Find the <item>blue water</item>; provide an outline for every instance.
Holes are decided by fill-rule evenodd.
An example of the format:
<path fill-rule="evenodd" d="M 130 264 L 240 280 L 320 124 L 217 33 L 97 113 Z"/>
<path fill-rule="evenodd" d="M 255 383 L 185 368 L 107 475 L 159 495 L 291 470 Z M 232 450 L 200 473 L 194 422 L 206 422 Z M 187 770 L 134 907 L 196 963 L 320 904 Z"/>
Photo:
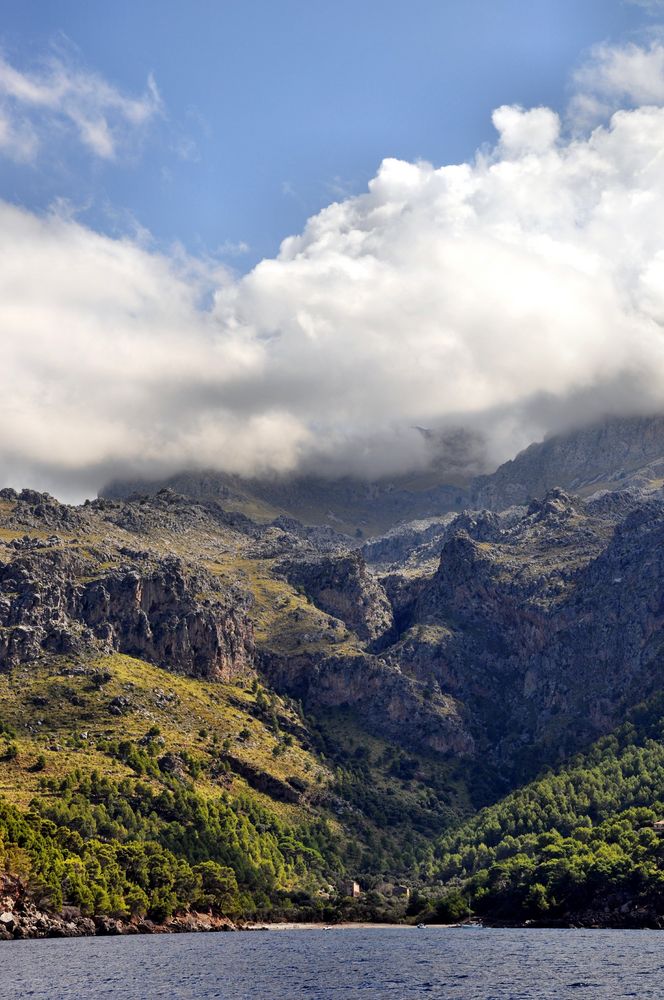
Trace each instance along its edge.
<path fill-rule="evenodd" d="M 0 996 L 17 1000 L 97 1000 L 110 997 L 131 1000 L 220 998 L 224 1000 L 346 1000 L 407 1000 L 421 998 L 448 1000 L 573 1000 L 664 997 L 664 937 L 661 932 L 639 931 L 404 929 L 252 932 L 224 934 L 0 942 Z"/>

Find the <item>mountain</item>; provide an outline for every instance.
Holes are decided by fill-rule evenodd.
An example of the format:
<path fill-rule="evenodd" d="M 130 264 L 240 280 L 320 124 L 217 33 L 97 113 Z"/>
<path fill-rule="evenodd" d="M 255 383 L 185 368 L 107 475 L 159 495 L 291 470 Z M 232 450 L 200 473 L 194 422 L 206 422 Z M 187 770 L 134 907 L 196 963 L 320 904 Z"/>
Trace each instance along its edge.
<path fill-rule="evenodd" d="M 499 510 L 543 496 L 550 489 L 557 486 L 581 495 L 588 495 L 603 489 L 615 490 L 636 489 L 660 489 L 664 481 L 664 415 L 647 417 L 612 418 L 533 444 L 490 475 L 477 477 L 473 482 L 470 492 L 470 504 L 477 509 Z"/>
<path fill-rule="evenodd" d="M 487 919 L 623 922 L 657 922 L 664 910 L 656 890 L 657 849 L 648 829 L 664 800 L 657 744 L 664 687 L 664 504 L 658 472 L 661 420 L 614 422 L 536 445 L 471 488 L 495 509 L 437 510 L 366 539 L 298 520 L 276 507 L 252 518 L 210 480 L 180 476 L 186 494 L 164 487 L 122 497 L 103 497 L 73 508 L 35 491 L 0 490 L 0 860 L 8 872 L 0 936 L 100 932 L 187 928 L 248 919 L 452 919 L 471 893 L 475 910 Z M 577 895 L 552 875 L 552 858 L 576 858 Z M 578 484 L 577 495 L 549 482 L 564 475 Z M 359 900 L 344 895 L 348 878 L 363 885 Z M 302 501 L 302 482 L 293 485 L 291 508 Z"/>
<path fill-rule="evenodd" d="M 68 921 L 21 902 L 27 890 L 12 876 L 3 906 L 17 917 L 2 925 L 9 936 L 96 929 L 177 929 L 188 912 L 197 926 L 212 916 L 336 918 L 370 913 L 394 919 L 404 915 L 405 897 L 382 895 L 378 903 L 352 902 L 339 893 L 345 874 L 363 871 L 376 882 L 415 870 L 427 853 L 432 836 L 487 799 L 486 783 L 478 782 L 472 803 L 460 763 L 440 753 L 451 746 L 463 754 L 466 739 L 448 699 L 427 699 L 424 686 L 370 652 L 371 624 L 390 626 L 389 605 L 379 585 L 332 531 L 282 522 L 261 526 L 210 501 L 197 503 L 168 491 L 134 501 L 97 500 L 73 509 L 42 493 L 2 490 L 0 504 L 0 859 L 11 872 L 27 874 L 31 891 L 57 910 L 64 904 L 79 915 Z M 332 616 L 309 601 L 302 582 L 289 583 L 296 566 L 336 566 L 340 588 L 354 588 L 354 603 L 367 602 L 361 615 L 339 605 Z"/>
<path fill-rule="evenodd" d="M 377 538 L 399 525 L 432 520 L 467 509 L 500 511 L 542 497 L 554 486 L 585 497 L 603 489 L 647 493 L 661 489 L 664 484 L 664 415 L 645 417 L 610 418 L 533 444 L 492 473 L 471 478 L 461 472 L 458 455 L 451 469 L 439 461 L 426 473 L 370 482 L 350 478 L 280 477 L 249 479 L 213 471 L 183 472 L 162 480 L 120 480 L 107 484 L 99 495 L 115 499 L 138 495 L 153 495 L 166 487 L 194 499 L 216 500 L 228 511 L 240 511 L 259 523 L 267 523 L 282 515 L 311 526 L 327 525 L 354 538 Z"/>
<path fill-rule="evenodd" d="M 106 498 L 124 498 L 134 495 L 153 495 L 166 488 L 193 498 L 219 501 L 227 511 L 240 511 L 259 523 L 268 523 L 280 516 L 292 518 L 306 525 L 327 525 L 350 536 L 361 538 L 379 534 L 399 522 L 463 509 L 468 499 L 468 477 L 456 475 L 450 483 L 446 474 L 434 469 L 426 473 L 370 482 L 348 477 L 336 479 L 308 476 L 249 479 L 213 471 L 184 472 L 159 481 L 140 480 L 112 482 L 100 492 Z"/>

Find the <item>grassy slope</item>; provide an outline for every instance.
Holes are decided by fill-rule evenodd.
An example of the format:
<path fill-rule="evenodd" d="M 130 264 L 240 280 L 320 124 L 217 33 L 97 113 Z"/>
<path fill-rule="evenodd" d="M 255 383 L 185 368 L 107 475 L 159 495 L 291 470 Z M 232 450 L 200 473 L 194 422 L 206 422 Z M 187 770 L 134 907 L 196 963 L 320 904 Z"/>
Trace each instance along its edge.
<path fill-rule="evenodd" d="M 309 784 L 331 780 L 325 767 L 297 743 L 285 747 L 283 736 L 255 716 L 256 695 L 248 688 L 205 682 L 170 673 L 142 661 L 118 654 L 97 659 L 85 668 L 61 658 L 28 664 L 0 677 L 0 721 L 16 732 L 17 760 L 0 764 L 0 792 L 17 805 L 26 806 L 38 789 L 41 776 L 61 776 L 75 768 L 88 772 L 96 768 L 120 778 L 132 772 L 97 748 L 98 742 L 107 739 L 138 741 L 155 725 L 159 728 L 163 742 L 159 753 L 186 751 L 205 766 L 196 786 L 210 794 L 221 787 L 209 775 L 208 768 L 227 751 L 281 780 L 293 776 Z M 285 727 L 296 723 L 294 712 L 279 699 L 276 716 Z M 129 706 L 122 716 L 110 715 L 109 704 L 117 697 L 128 699 Z M 270 805 L 295 819 L 303 808 L 271 800 Z M 91 679 L 95 672 L 110 673 L 110 680 L 97 690 Z M 47 759 L 44 772 L 30 771 L 40 753 Z M 246 781 L 236 775 L 233 779 L 235 790 L 246 790 Z M 249 737 L 239 737 L 247 729 Z"/>

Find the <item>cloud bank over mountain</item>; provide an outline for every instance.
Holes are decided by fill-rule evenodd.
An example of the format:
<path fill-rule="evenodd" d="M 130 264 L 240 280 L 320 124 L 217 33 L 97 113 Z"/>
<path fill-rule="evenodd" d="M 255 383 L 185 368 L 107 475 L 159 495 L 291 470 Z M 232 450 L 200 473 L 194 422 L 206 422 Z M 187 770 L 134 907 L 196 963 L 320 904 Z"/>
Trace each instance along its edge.
<path fill-rule="evenodd" d="M 386 158 L 364 194 L 334 203 L 309 220 L 303 232 L 284 241 L 279 254 L 239 279 L 209 262 L 160 253 L 134 240 L 105 237 L 58 213 L 42 218 L 7 203 L 0 204 L 0 322 L 3 370 L 0 400 L 0 468 L 3 481 L 49 487 L 65 495 L 93 491 L 110 475 L 128 472 L 157 474 L 187 466 L 210 466 L 245 474 L 303 470 L 378 476 L 424 467 L 443 436 L 464 427 L 481 446 L 469 454 L 469 468 L 496 464 L 541 435 L 611 412 L 637 412 L 662 408 L 664 385 L 664 48 L 655 42 L 649 47 L 598 48 L 577 76 L 567 117 L 546 108 L 499 107 L 494 113 L 496 145 L 479 151 L 471 162 L 440 167 Z"/>

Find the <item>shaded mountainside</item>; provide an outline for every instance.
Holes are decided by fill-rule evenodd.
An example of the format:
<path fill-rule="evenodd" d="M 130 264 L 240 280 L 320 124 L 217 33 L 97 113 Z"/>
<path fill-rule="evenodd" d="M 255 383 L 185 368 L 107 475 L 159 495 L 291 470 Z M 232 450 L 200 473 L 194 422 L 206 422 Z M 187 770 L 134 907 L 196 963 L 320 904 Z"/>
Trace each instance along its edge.
<path fill-rule="evenodd" d="M 551 488 L 560 487 L 586 496 L 602 489 L 646 491 L 660 490 L 664 481 L 664 416 L 613 418 L 531 445 L 491 475 L 476 477 L 470 491 L 470 502 L 474 508 L 497 510 L 528 502 L 533 498 L 541 498 Z"/>
<path fill-rule="evenodd" d="M 299 520 L 305 525 L 327 525 L 352 537 L 369 537 L 389 529 L 395 523 L 439 514 L 446 511 L 459 511 L 467 504 L 467 481 L 448 481 L 445 474 L 434 472 L 369 482 L 350 478 L 331 479 L 312 477 L 280 477 L 261 479 L 248 479 L 209 470 L 205 471 L 181 473 L 160 481 L 118 481 L 107 485 L 102 492 L 104 497 L 120 499 L 136 494 L 155 494 L 165 487 L 196 499 L 216 500 L 228 510 L 237 510 L 260 522 L 269 522 L 281 515 Z"/>
<path fill-rule="evenodd" d="M 659 501 L 635 502 L 629 514 L 618 521 L 600 505 L 572 499 L 561 491 L 553 491 L 541 502 L 534 502 L 510 528 L 502 528 L 497 518 L 493 540 L 478 540 L 468 519 L 459 531 L 452 523 L 434 576 L 414 577 L 400 596 L 401 637 L 385 655 L 391 655 L 421 680 L 428 676 L 445 692 L 463 705 L 475 744 L 517 774 L 525 774 L 542 759 L 557 759 L 619 723 L 626 709 L 661 684 L 664 600 L 664 568 L 663 563 L 664 509 Z M 486 520 L 479 522 L 479 537 L 486 539 Z"/>
<path fill-rule="evenodd" d="M 323 919 L 352 917 L 452 919 L 461 887 L 471 890 L 478 912 L 495 919 L 578 919 L 634 922 L 658 920 L 659 842 L 643 833 L 664 800 L 658 753 L 661 713 L 635 705 L 660 705 L 664 659 L 664 503 L 657 474 L 659 421 L 624 422 L 533 447 L 494 475 L 490 510 L 434 510 L 367 541 L 266 508 L 253 518 L 219 490 L 188 487 L 188 496 L 163 488 L 149 495 L 103 498 L 72 508 L 34 491 L 0 490 L 0 803 L 0 862 L 35 895 L 27 908 L 74 906 L 82 921 L 111 917 L 124 926 L 185 920 L 288 916 Z M 574 896 L 546 868 L 576 823 L 587 856 L 579 869 L 585 889 Z M 608 898 L 599 873 L 615 839 L 637 859 Z M 577 477 L 583 497 L 553 486 L 532 500 L 529 493 L 562 472 Z M 599 798 L 581 816 L 583 798 L 571 793 L 590 768 Z M 365 894 L 353 902 L 342 891 L 346 878 L 359 878 Z M 561 777 L 551 794 L 541 768 L 557 768 Z M 399 882 L 413 889 L 413 900 L 383 889 Z M 494 866 L 511 857 L 509 875 Z M 604 452 L 616 448 L 614 467 Z"/>

